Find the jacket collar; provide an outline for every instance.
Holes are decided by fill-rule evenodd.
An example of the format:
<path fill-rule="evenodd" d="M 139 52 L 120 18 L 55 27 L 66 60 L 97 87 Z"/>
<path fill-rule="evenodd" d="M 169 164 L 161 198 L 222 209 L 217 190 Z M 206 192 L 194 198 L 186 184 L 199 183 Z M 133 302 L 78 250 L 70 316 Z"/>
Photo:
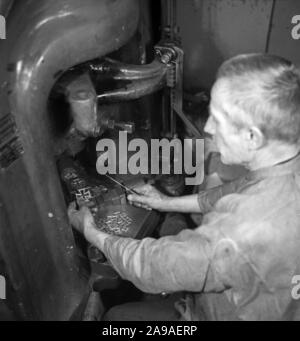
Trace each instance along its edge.
<path fill-rule="evenodd" d="M 293 173 L 297 173 L 300 172 L 300 154 L 299 152 L 296 156 L 288 160 L 282 162 L 270 167 L 263 168 L 253 171 L 249 171 L 249 172 L 246 176 L 247 181 L 248 180 L 254 180 L 263 178 L 268 177 L 275 177 Z"/>

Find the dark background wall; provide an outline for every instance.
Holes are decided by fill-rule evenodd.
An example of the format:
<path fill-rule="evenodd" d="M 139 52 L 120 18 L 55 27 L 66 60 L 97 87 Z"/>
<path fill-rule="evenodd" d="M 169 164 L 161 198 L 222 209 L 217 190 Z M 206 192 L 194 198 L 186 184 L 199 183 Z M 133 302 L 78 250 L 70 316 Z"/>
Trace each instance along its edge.
<path fill-rule="evenodd" d="M 283 56 L 300 65 L 300 41 L 292 38 L 291 31 L 294 26 L 291 22 L 293 16 L 300 15 L 300 0 L 177 0 L 177 23 L 179 27 L 185 53 L 185 89 L 191 91 L 203 88 L 210 88 L 214 80 L 215 74 L 217 69 L 223 61 L 239 53 L 266 52 Z"/>

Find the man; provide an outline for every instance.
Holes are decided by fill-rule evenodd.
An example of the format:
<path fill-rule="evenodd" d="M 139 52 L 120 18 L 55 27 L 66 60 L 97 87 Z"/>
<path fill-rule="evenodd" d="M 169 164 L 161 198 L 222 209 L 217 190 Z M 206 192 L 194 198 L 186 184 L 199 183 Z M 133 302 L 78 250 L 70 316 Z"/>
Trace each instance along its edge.
<path fill-rule="evenodd" d="M 180 198 L 167 198 L 149 186 L 143 189 L 144 196 L 129 195 L 128 199 L 140 206 L 168 211 L 172 210 L 181 212 L 210 211 L 204 217 L 202 226 L 194 230 L 185 230 L 176 235 L 155 240 L 150 238 L 139 241 L 107 235 L 95 229 L 93 219 L 85 207 L 78 212 L 71 206 L 69 213 L 72 224 L 83 233 L 88 240 L 102 250 L 115 268 L 123 278 L 131 281 L 141 290 L 151 293 L 172 293 L 184 291 L 189 293 L 181 305 L 181 318 L 189 320 L 278 320 L 299 318 L 297 302 L 292 299 L 292 277 L 299 274 L 300 254 L 300 159 L 299 153 L 300 127 L 300 73 L 290 62 L 278 57 L 261 54 L 239 55 L 224 63 L 219 70 L 212 92 L 210 107 L 210 116 L 204 130 L 213 136 L 223 163 L 243 165 L 249 169 L 248 174 L 225 189 L 214 192 L 209 201 L 206 193 Z"/>

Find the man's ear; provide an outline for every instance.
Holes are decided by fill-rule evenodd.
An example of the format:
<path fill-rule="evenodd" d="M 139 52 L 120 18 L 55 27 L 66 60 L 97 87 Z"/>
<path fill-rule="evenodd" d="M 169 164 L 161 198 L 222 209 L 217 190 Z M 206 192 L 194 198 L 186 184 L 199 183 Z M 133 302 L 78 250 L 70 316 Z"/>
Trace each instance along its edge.
<path fill-rule="evenodd" d="M 260 129 L 256 127 L 249 127 L 245 132 L 245 137 L 249 150 L 257 150 L 261 148 L 265 145 L 266 140 L 264 135 Z"/>

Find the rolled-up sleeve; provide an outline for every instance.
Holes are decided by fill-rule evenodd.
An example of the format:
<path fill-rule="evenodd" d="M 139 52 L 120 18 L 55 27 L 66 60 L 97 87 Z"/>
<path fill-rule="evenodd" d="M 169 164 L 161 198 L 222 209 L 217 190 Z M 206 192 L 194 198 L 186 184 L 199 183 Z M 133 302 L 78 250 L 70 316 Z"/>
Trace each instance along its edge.
<path fill-rule="evenodd" d="M 226 183 L 223 185 L 212 188 L 205 191 L 200 191 L 198 194 L 198 203 L 200 208 L 200 212 L 204 214 L 210 212 L 213 208 L 216 202 L 223 197 L 229 194 L 235 193 L 240 186 L 245 182 L 245 176 L 243 176 L 233 181 Z"/>

